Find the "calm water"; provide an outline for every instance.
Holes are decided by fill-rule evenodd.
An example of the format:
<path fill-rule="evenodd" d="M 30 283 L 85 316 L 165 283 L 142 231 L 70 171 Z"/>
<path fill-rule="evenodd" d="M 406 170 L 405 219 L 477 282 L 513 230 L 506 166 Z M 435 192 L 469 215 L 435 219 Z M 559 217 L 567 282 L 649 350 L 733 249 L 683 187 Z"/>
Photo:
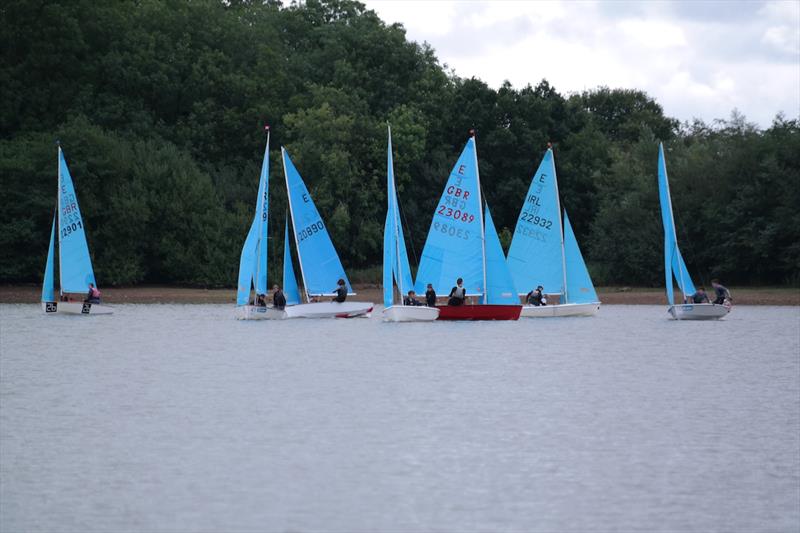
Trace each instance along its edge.
<path fill-rule="evenodd" d="M 727 320 L 712 323 L 668 322 L 663 306 L 606 306 L 596 318 L 529 320 L 512 323 L 384 324 L 378 319 L 260 322 L 236 322 L 228 305 L 119 305 L 113 317 L 44 317 L 36 305 L 1 305 L 0 318 L 0 531 L 41 531 L 507 531 L 797 531 L 800 526 L 800 308 L 736 307 Z"/>

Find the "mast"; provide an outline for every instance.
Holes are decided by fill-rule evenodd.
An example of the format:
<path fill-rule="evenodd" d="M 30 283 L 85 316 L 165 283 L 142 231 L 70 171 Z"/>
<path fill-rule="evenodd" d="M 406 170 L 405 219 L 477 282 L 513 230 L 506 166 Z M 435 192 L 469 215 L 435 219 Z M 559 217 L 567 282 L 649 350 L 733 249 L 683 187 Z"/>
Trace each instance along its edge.
<path fill-rule="evenodd" d="M 59 279 L 59 295 L 63 297 L 63 289 L 62 282 L 63 278 L 62 273 L 61 246 L 61 237 L 60 220 L 61 206 L 60 202 L 61 198 L 61 167 L 62 151 L 60 145 L 60 141 L 57 141 L 58 150 L 57 159 L 58 174 L 57 185 L 57 202 L 56 225 L 58 233 L 58 249 Z"/>
<path fill-rule="evenodd" d="M 558 212 L 558 223 L 560 239 L 562 266 L 562 293 L 564 296 L 564 303 L 567 303 L 568 298 L 566 272 L 566 263 L 564 241 L 563 222 L 557 178 L 555 167 L 554 156 L 553 158 L 553 174 Z M 548 149 L 552 150 L 551 143 L 548 143 Z"/>
<path fill-rule="evenodd" d="M 308 290 L 303 268 L 302 255 L 299 248 L 299 243 L 297 239 L 296 226 L 295 226 L 292 202 L 291 195 L 289 189 L 288 175 L 286 171 L 285 158 L 286 158 L 285 149 L 282 145 L 281 149 L 282 161 L 287 191 L 287 196 L 289 207 L 290 216 L 292 220 L 293 232 L 301 274 L 303 282 L 303 288 L 306 298 L 306 303 L 310 302 Z"/>
<path fill-rule="evenodd" d="M 667 195 L 666 193 L 672 227 L 672 232 L 675 252 L 679 252 L 677 240 L 677 234 L 675 226 L 674 215 L 671 200 L 671 195 L 666 167 L 665 156 L 663 156 L 663 143 L 660 143 L 659 147 L 662 153 L 662 157 L 664 164 L 664 181 Z M 687 295 L 684 290 L 683 268 L 678 268 L 678 275 L 680 279 L 680 289 L 683 294 L 685 303 Z M 670 263 L 672 266 L 672 260 L 675 258 L 677 254 L 673 252 Z M 670 306 L 674 305 L 674 301 L 668 302 Z M 670 283 L 672 283 L 672 276 L 670 276 Z M 674 267 L 673 269 L 673 276 L 674 274 Z"/>
<path fill-rule="evenodd" d="M 475 130 L 471 128 L 470 134 L 474 147 L 474 153 L 477 187 L 479 213 L 480 221 L 481 237 L 482 259 L 483 285 L 483 303 L 488 304 L 488 294 L 486 270 L 485 228 L 484 223 L 480 181 L 477 154 L 477 148 L 475 140 Z"/>
<path fill-rule="evenodd" d="M 259 238 L 256 250 L 256 254 L 257 260 L 255 276 L 253 287 L 255 294 L 254 302 L 257 302 L 258 296 L 258 281 L 262 267 L 260 259 L 261 253 L 261 247 L 267 245 L 267 243 L 262 243 L 261 237 L 262 233 L 261 229 L 264 223 L 263 215 L 266 207 L 268 214 L 268 206 L 264 206 L 264 197 L 268 197 L 268 181 L 267 181 L 261 198 L 258 199 L 257 206 L 260 205 L 261 209 L 256 215 L 259 219 Z M 267 133 L 267 139 L 265 153 L 265 158 L 267 158 L 267 165 L 269 165 L 268 159 L 270 136 L 270 129 L 269 125 L 265 125 L 265 129 Z M 267 271 L 267 265 L 266 262 L 263 266 L 265 274 Z M 265 282 L 265 289 L 268 293 L 269 288 Z M 267 172 L 269 172 L 269 168 L 267 168 Z"/>

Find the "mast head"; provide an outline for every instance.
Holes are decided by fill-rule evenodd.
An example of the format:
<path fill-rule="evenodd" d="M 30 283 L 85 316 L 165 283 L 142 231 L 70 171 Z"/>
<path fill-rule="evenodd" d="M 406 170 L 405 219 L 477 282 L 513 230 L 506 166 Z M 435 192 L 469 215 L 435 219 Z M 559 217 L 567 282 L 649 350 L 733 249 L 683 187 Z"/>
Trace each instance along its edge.
<path fill-rule="evenodd" d="M 474 128 L 471 128 L 469 131 L 469 137 L 474 138 L 476 134 L 476 132 Z"/>

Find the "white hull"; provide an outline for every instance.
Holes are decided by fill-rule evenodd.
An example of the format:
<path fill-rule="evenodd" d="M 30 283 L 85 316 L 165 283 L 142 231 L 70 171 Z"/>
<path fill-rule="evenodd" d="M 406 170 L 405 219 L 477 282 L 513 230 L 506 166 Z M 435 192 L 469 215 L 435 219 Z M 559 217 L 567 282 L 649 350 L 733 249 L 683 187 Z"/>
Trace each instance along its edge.
<path fill-rule="evenodd" d="M 266 307 L 250 305 L 236 307 L 236 320 L 280 320 L 288 318 L 288 316 L 285 310 L 280 310 L 273 307 Z"/>
<path fill-rule="evenodd" d="M 669 306 L 668 310 L 673 319 L 680 320 L 711 320 L 720 319 L 726 316 L 730 311 L 730 306 L 714 304 L 685 304 Z"/>
<path fill-rule="evenodd" d="M 284 308 L 288 318 L 347 318 L 362 317 L 369 318 L 373 309 L 373 304 L 368 302 L 349 302 L 320 302 L 294 305 Z"/>
<path fill-rule="evenodd" d="M 440 310 L 434 307 L 414 306 L 406 306 L 394 305 L 386 308 L 382 312 L 382 320 L 388 322 L 406 322 L 433 321 L 438 318 Z"/>
<path fill-rule="evenodd" d="M 41 302 L 43 311 L 49 315 L 55 314 L 70 315 L 108 315 L 113 314 L 113 308 L 103 304 L 78 302 Z"/>
<path fill-rule="evenodd" d="M 600 302 L 591 302 L 593 303 L 569 304 L 571 303 L 552 305 L 538 306 L 526 305 L 522 307 L 521 317 L 534 318 L 557 317 L 578 316 L 594 316 L 598 311 L 600 307 Z"/>

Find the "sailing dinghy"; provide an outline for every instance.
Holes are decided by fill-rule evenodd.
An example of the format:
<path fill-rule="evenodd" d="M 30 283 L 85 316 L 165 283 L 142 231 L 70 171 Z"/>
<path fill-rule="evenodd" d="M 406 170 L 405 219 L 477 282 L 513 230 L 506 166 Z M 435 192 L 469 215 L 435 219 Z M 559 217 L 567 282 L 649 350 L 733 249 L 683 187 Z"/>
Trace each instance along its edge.
<path fill-rule="evenodd" d="M 667 173 L 663 148 L 663 144 L 659 143 L 658 172 L 659 196 L 665 238 L 664 249 L 666 292 L 669 313 L 675 320 L 711 320 L 723 318 L 730 312 L 730 305 L 722 305 L 710 303 L 695 304 L 695 303 L 674 304 L 673 275 L 676 280 L 686 302 L 696 291 L 695 287 L 681 254 L 678 246 Z"/>
<path fill-rule="evenodd" d="M 391 131 L 389 127 L 388 132 L 387 165 L 387 212 L 384 230 L 383 286 L 384 296 L 384 309 L 381 314 L 384 321 L 399 322 L 430 321 L 436 320 L 440 313 L 439 309 L 432 307 L 403 305 L 404 290 L 413 287 L 411 279 L 411 272 L 402 227 L 399 216 L 399 210 L 394 179 Z M 394 305 L 394 282 L 396 282 L 400 295 L 399 303 Z"/>
<path fill-rule="evenodd" d="M 302 178 L 292 162 L 287 151 L 282 147 L 282 158 L 295 243 L 303 282 L 303 290 L 306 302 L 286 307 L 287 318 L 336 318 L 369 317 L 373 309 L 373 304 L 368 302 L 348 301 L 343 302 L 327 301 L 316 301 L 321 297 L 332 297 L 339 279 L 344 280 L 349 295 L 355 295 L 323 221 Z M 291 268 L 291 261 L 284 260 L 284 269 Z"/>
<path fill-rule="evenodd" d="M 518 320 L 522 306 L 518 302 L 496 232 L 486 207 L 486 226 L 484 222 L 475 138 L 472 131 L 471 136 L 451 172 L 435 212 L 422 255 L 416 279 L 416 293 L 423 294 L 429 282 L 440 296 L 447 295 L 458 278 L 463 279 L 467 297 L 481 297 L 481 303 L 476 305 L 437 306 L 440 311 L 438 320 Z"/>
<path fill-rule="evenodd" d="M 268 230 L 269 206 L 269 146 L 270 134 L 267 126 L 267 139 L 262 164 L 255 214 L 241 252 L 237 290 L 237 299 L 236 318 L 242 320 L 287 319 L 287 313 L 283 310 L 277 309 L 271 306 L 256 304 L 259 295 L 266 299 L 267 289 Z"/>
<path fill-rule="evenodd" d="M 601 306 L 565 210 L 563 210 L 563 224 L 552 148 L 548 148 L 532 180 L 518 219 L 508 255 L 508 266 L 520 296 L 526 296 L 528 291 L 539 285 L 543 286 L 546 294 L 559 296 L 559 303 L 537 306 L 527 304 L 523 306 L 521 317 L 594 316 Z M 558 288 L 559 292 L 548 292 L 554 288 Z"/>
<path fill-rule="evenodd" d="M 90 283 L 97 287 L 85 234 L 85 227 L 78 204 L 72 179 L 59 144 L 58 151 L 58 183 L 57 206 L 52 225 L 41 296 L 42 307 L 45 314 L 63 314 L 92 315 L 113 314 L 113 309 L 105 304 L 73 301 L 66 300 L 66 294 L 86 294 Z M 56 239 L 58 243 L 59 287 L 60 301 L 55 298 L 55 275 Z"/>

